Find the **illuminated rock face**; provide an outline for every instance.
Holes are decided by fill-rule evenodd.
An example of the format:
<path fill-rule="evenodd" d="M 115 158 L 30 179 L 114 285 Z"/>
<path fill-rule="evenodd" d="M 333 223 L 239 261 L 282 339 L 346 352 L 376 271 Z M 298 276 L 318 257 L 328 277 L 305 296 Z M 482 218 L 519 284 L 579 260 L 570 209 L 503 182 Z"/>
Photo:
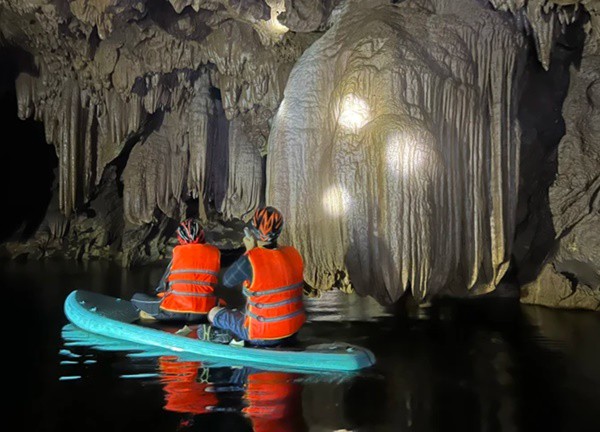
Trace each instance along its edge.
<path fill-rule="evenodd" d="M 522 55 L 522 40 L 517 30 L 497 14 L 479 8 L 470 11 L 470 17 L 437 15 L 413 5 L 382 5 L 363 10 L 358 2 L 349 2 L 343 11 L 338 23 L 304 53 L 292 71 L 283 100 L 273 124 L 268 146 L 267 201 L 283 210 L 287 217 L 286 241 L 298 247 L 306 261 L 308 282 L 318 288 L 354 286 L 359 293 L 371 294 L 382 301 L 395 301 L 408 289 L 421 302 L 445 289 L 458 293 L 466 289 L 484 293 L 494 288 L 507 270 L 513 233 L 518 171 L 519 133 L 515 117 L 516 83 Z"/>

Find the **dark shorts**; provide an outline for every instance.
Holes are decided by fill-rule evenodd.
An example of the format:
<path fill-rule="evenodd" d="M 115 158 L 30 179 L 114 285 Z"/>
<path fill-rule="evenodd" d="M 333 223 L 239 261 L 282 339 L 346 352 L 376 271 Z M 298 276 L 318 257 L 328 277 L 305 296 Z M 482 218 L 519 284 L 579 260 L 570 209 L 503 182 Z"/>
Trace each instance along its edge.
<path fill-rule="evenodd" d="M 162 321 L 174 321 L 197 322 L 206 322 L 206 314 L 182 313 L 171 312 L 163 310 L 160 307 L 162 300 L 161 298 L 141 293 L 137 293 L 132 296 L 131 302 L 137 309 L 145 312 L 152 316 L 156 319 Z"/>
<path fill-rule="evenodd" d="M 282 339 L 272 340 L 250 340 L 248 333 L 248 329 L 244 326 L 245 316 L 243 313 L 237 310 L 223 309 L 214 316 L 212 324 L 215 327 L 229 331 L 236 339 L 245 341 L 252 345 L 259 346 L 267 346 L 286 345 L 295 340 L 295 335 L 290 336 Z"/>

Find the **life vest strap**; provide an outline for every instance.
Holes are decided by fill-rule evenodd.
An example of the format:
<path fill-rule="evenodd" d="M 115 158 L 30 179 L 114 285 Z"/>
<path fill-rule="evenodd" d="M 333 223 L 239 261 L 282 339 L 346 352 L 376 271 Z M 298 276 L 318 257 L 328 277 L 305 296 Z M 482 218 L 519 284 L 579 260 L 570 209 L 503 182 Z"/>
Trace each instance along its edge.
<path fill-rule="evenodd" d="M 300 296 L 292 297 L 292 298 L 277 302 L 271 303 L 265 303 L 255 302 L 250 299 L 248 299 L 248 304 L 252 305 L 254 307 L 261 309 L 268 309 L 277 307 L 289 304 L 298 302 L 302 300 L 302 295 L 298 295 Z"/>
<path fill-rule="evenodd" d="M 182 291 L 174 290 L 170 290 L 166 292 L 168 293 L 166 294 L 173 294 L 178 296 L 195 297 L 213 297 L 215 293 L 199 293 Z"/>
<path fill-rule="evenodd" d="M 247 298 L 254 297 L 258 297 L 268 295 L 275 294 L 299 288 L 303 286 L 303 281 L 298 283 L 282 287 L 271 289 L 270 290 L 252 291 L 245 287 L 243 289 L 243 293 Z"/>
<path fill-rule="evenodd" d="M 218 276 L 218 273 L 213 271 L 201 269 L 178 269 L 169 272 L 170 275 L 181 274 L 208 274 L 214 276 Z"/>
<path fill-rule="evenodd" d="M 290 314 L 289 314 L 276 317 L 263 317 L 255 314 L 250 311 L 246 311 L 246 314 L 250 317 L 260 322 L 274 322 L 286 320 L 305 313 L 303 308 L 300 309 Z"/>
<path fill-rule="evenodd" d="M 176 284 L 187 284 L 205 286 L 209 286 L 214 287 L 218 284 L 204 281 L 184 280 L 172 280 L 168 282 L 170 286 Z"/>

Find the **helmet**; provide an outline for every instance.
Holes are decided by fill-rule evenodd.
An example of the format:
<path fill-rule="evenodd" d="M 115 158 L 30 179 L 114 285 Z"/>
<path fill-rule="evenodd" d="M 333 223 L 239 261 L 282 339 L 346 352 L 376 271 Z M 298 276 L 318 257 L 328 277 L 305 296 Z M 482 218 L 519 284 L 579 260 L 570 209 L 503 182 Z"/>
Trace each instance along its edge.
<path fill-rule="evenodd" d="M 182 244 L 205 243 L 205 236 L 204 231 L 198 220 L 190 218 L 182 222 L 181 223 L 177 230 L 178 241 Z"/>
<path fill-rule="evenodd" d="M 260 208 L 256 211 L 251 222 L 251 229 L 255 237 L 259 240 L 265 242 L 272 242 L 276 240 L 282 231 L 283 223 L 283 214 L 273 207 L 267 206 L 269 207 Z"/>

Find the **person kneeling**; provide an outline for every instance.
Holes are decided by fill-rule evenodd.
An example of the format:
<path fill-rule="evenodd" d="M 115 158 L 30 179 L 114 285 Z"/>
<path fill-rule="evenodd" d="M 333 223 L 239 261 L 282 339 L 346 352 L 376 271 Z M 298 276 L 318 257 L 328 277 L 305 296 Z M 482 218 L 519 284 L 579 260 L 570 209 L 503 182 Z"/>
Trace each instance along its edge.
<path fill-rule="evenodd" d="M 194 219 L 188 219 L 181 223 L 177 230 L 179 245 L 174 247 L 172 260 L 157 289 L 158 296 L 151 296 L 140 293 L 134 294 L 131 301 L 140 311 L 140 318 L 155 319 L 162 321 L 179 321 L 196 322 L 204 320 L 208 312 L 217 305 L 217 298 L 214 294 L 214 289 L 217 284 L 217 279 L 220 268 L 220 250 L 214 246 L 205 243 L 205 234 L 199 222 Z"/>
<path fill-rule="evenodd" d="M 243 293 L 246 298 L 245 313 L 223 307 L 215 307 L 208 313 L 208 319 L 215 328 L 229 331 L 235 338 L 257 346 L 271 346 L 280 344 L 288 340 L 298 332 L 306 319 L 303 304 L 303 261 L 298 251 L 290 246 L 277 246 L 277 239 L 282 230 L 283 218 L 280 212 L 272 207 L 266 207 L 257 210 L 246 233 L 244 240 L 247 252 L 228 269 L 223 278 L 223 284 L 227 289 L 243 284 Z M 198 338 L 205 339 L 208 326 L 199 327 Z"/>

